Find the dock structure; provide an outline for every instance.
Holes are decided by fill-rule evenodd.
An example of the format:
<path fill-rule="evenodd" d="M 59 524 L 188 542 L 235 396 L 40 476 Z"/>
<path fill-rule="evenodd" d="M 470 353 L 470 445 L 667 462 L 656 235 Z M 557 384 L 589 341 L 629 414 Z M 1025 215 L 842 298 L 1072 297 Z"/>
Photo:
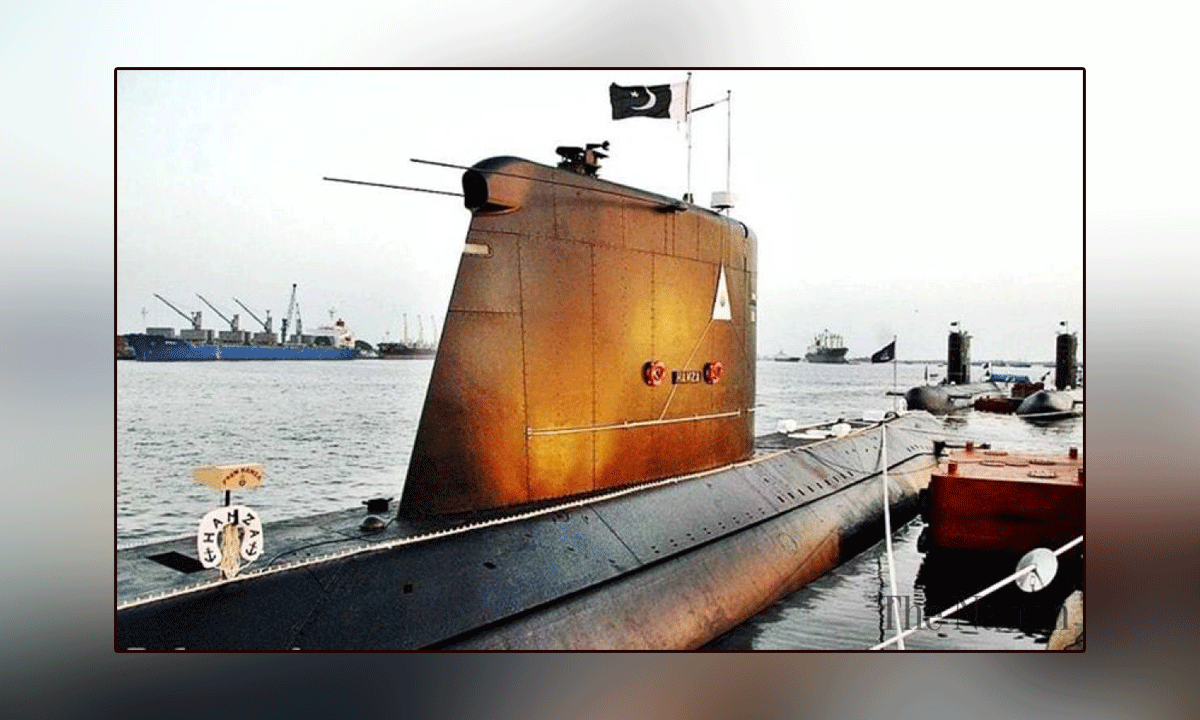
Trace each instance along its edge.
<path fill-rule="evenodd" d="M 925 511 L 929 523 L 926 547 L 931 550 L 969 551 L 1019 555 L 1039 547 L 1057 547 L 1083 533 L 1084 507 L 1083 459 L 1075 447 L 1061 456 L 1023 455 L 1000 450 L 982 450 L 968 444 L 966 449 L 949 454 L 931 477 Z"/>
<path fill-rule="evenodd" d="M 1084 649 L 1083 591 L 1077 590 L 1066 599 L 1060 611 L 1060 620 L 1056 622 L 1055 629 L 1051 635 L 1047 645 L 1047 650 L 1058 651 L 1076 651 Z"/>

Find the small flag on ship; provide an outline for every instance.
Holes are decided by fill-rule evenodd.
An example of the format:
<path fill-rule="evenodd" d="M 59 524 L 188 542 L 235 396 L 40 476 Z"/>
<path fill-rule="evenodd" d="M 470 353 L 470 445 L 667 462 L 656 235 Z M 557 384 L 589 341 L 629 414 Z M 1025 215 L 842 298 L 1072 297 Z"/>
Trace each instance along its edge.
<path fill-rule="evenodd" d="M 871 356 L 871 362 L 875 363 L 892 362 L 895 358 L 895 339 L 892 342 L 882 348 Z"/>
<path fill-rule="evenodd" d="M 610 98 L 612 109 L 612 119 L 617 120 L 638 116 L 654 118 L 672 119 L 681 122 L 685 120 L 687 115 L 686 100 L 687 90 L 686 83 L 669 84 L 650 86 L 621 86 L 614 83 L 610 85 Z"/>

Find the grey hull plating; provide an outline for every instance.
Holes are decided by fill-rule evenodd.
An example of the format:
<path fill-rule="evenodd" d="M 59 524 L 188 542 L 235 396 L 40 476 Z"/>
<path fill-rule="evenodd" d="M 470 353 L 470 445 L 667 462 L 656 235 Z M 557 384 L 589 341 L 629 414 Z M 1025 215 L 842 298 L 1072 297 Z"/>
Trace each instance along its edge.
<path fill-rule="evenodd" d="M 1078 399 L 1076 393 L 1069 391 L 1056 391 L 1040 390 L 1026 397 L 1016 409 L 1015 414 L 1028 419 L 1052 419 L 1077 415 Z"/>
<path fill-rule="evenodd" d="M 911 388 L 904 396 L 908 410 L 923 410 L 935 415 L 945 415 L 969 409 L 973 398 L 980 394 L 1001 392 L 1001 387 L 992 381 L 959 385 L 928 385 Z"/>
<path fill-rule="evenodd" d="M 213 581 L 209 571 L 189 573 L 169 568 L 149 557 L 195 553 L 192 538 L 118 552 L 117 649 L 400 649 L 448 647 L 521 648 L 691 648 L 704 643 L 841 562 L 882 535 L 882 491 L 878 483 L 881 434 L 877 427 L 863 427 L 846 437 L 807 444 L 773 435 L 749 462 L 637 488 L 614 497 L 587 500 L 481 526 L 436 527 L 395 520 L 382 532 L 369 535 L 360 532 L 361 510 L 277 523 L 264 528 L 270 554 L 284 554 L 278 563 L 247 571 L 233 581 Z M 933 441 L 941 426 L 924 414 L 913 414 L 887 423 L 890 501 L 898 523 L 915 513 L 915 499 L 935 464 Z M 420 533 L 436 529 L 448 534 L 421 539 Z"/>

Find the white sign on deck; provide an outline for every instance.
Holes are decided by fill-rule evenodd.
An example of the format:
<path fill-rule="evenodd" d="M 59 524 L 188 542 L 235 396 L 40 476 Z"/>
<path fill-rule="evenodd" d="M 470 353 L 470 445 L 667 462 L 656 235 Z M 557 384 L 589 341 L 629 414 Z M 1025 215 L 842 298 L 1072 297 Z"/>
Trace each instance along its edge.
<path fill-rule="evenodd" d="M 248 489 L 258 487 L 262 484 L 263 466 L 257 463 L 250 464 L 207 466 L 198 467 L 193 470 L 193 477 L 197 482 L 215 489 L 228 491 L 233 490 Z"/>
<path fill-rule="evenodd" d="M 247 563 L 261 557 L 263 549 L 263 533 L 261 521 L 256 511 L 244 505 L 233 505 L 215 509 L 207 513 L 200 522 L 197 538 L 197 556 L 204 568 L 222 567 L 222 569 L 230 568 L 234 575 L 239 564 L 233 557 L 225 557 L 226 553 L 235 550 Z"/>

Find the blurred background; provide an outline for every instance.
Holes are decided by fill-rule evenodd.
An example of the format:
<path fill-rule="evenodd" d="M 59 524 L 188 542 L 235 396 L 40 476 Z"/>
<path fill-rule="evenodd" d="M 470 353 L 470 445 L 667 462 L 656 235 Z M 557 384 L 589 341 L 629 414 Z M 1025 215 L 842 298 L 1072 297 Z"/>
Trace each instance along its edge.
<path fill-rule="evenodd" d="M 66 2 L 11 0 L 0 4 L 0 63 L 5 113 L 0 142 L 0 293 L 9 331 L 0 349 L 4 395 L 3 581 L 0 585 L 0 703 L 20 716 L 176 717 L 211 712 L 332 714 L 367 709 L 408 717 L 879 718 L 1195 718 L 1196 612 L 1200 588 L 1200 504 L 1194 458 L 1198 400 L 1194 242 L 1200 237 L 1198 154 L 1193 9 L 1153 0 L 1114 13 L 1085 2 L 1013 2 L 1001 6 L 938 2 L 615 2 L 588 7 L 541 1 L 462 5 L 452 2 L 236 3 Z M 114 324 L 114 68 L 133 66 L 466 66 L 902 66 L 1055 66 L 1087 68 L 1085 298 L 1088 395 L 1087 643 L 1084 654 L 868 656 L 835 654 L 350 656 L 141 656 L 113 653 L 114 362 L 108 350 Z"/>

